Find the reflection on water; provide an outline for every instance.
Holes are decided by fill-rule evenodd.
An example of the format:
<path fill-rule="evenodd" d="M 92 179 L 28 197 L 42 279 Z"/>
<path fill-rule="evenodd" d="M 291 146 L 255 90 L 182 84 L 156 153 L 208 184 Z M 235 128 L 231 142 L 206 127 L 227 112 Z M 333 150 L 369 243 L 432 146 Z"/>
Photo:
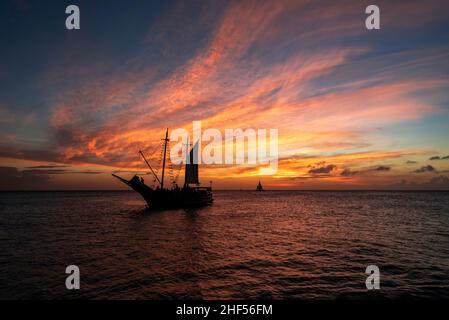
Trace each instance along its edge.
<path fill-rule="evenodd" d="M 0 298 L 104 298 L 108 299 L 223 298 L 330 299 L 339 298 L 396 298 L 411 297 L 424 298 L 449 297 L 449 193 L 413 192 L 256 192 L 216 191 L 214 206 L 195 210 L 148 212 L 139 197 L 130 192 L 110 192 L 0 193 Z M 368 292 L 365 287 L 365 267 L 371 264 L 379 265 L 381 273 L 381 291 Z M 81 291 L 65 290 L 65 267 L 71 264 L 79 266 L 81 273 Z"/>

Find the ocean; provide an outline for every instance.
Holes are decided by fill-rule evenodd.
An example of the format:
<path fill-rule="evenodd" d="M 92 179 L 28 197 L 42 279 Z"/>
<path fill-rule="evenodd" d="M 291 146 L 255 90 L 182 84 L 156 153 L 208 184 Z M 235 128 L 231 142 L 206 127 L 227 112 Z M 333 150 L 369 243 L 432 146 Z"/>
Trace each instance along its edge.
<path fill-rule="evenodd" d="M 138 195 L 128 191 L 68 192 L 0 192 L 0 299 L 305 299 L 424 299 L 449 298 L 449 192 L 287 191 L 214 191 L 214 205 L 201 209 L 149 212 Z M 365 269 L 368 265 L 377 265 L 380 271 L 380 290 L 367 290 Z M 81 290 L 66 290 L 67 265 L 77 265 L 80 271 Z"/>

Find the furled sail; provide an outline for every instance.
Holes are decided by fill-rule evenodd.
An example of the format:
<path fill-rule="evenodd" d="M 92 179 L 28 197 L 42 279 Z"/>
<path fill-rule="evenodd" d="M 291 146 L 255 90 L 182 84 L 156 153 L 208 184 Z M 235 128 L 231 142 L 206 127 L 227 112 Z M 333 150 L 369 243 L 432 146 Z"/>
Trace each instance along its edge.
<path fill-rule="evenodd" d="M 189 154 L 189 156 L 187 160 L 186 158 L 185 173 L 185 185 L 192 184 L 199 184 L 198 173 L 198 141 L 191 150 Z"/>

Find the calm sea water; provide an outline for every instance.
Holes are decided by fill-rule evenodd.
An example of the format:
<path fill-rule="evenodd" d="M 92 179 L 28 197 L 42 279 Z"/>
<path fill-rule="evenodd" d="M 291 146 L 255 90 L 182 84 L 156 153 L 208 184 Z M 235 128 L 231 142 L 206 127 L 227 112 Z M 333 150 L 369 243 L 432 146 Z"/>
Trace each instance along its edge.
<path fill-rule="evenodd" d="M 261 193 L 246 191 L 216 191 L 214 206 L 197 210 L 180 210 L 148 213 L 143 210 L 144 202 L 133 192 L 24 192 L 0 193 L 0 298 L 38 299 L 69 298 L 118 299 L 235 298 L 318 299 L 423 298 L 449 298 L 449 192 L 305 192 L 269 191 Z M 375 292 L 365 290 L 365 267 L 372 264 L 379 266 L 381 274 L 381 289 Z M 65 288 L 65 267 L 72 264 L 77 265 L 81 273 L 81 290 L 71 292 Z"/>

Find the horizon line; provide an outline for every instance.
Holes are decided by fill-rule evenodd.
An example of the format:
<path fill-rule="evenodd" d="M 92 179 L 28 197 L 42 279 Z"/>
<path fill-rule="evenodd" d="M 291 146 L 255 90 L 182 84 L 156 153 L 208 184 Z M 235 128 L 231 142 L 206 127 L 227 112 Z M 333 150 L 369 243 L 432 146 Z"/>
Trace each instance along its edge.
<path fill-rule="evenodd" d="M 378 192 L 449 192 L 449 189 L 265 189 L 261 192 L 285 191 L 318 192 Z M 50 189 L 46 190 L 25 190 L 0 190 L 0 192 L 133 192 L 133 190 L 119 189 L 58 189 L 54 190 Z M 255 189 L 245 189 L 214 189 L 214 191 L 251 191 L 260 192 Z"/>

